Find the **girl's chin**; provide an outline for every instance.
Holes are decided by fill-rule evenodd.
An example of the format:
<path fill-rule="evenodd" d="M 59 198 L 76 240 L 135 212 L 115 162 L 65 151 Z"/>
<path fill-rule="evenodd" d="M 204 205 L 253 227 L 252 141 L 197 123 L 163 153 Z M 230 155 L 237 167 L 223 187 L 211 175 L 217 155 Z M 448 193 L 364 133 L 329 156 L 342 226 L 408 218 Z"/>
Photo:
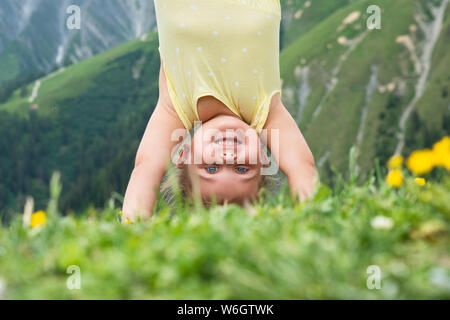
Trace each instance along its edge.
<path fill-rule="evenodd" d="M 220 115 L 204 123 L 203 126 L 205 128 L 212 128 L 221 131 L 225 132 L 228 129 L 238 130 L 239 129 L 246 131 L 245 130 L 251 129 L 251 128 L 247 123 L 240 119 L 234 116 L 226 115 Z"/>

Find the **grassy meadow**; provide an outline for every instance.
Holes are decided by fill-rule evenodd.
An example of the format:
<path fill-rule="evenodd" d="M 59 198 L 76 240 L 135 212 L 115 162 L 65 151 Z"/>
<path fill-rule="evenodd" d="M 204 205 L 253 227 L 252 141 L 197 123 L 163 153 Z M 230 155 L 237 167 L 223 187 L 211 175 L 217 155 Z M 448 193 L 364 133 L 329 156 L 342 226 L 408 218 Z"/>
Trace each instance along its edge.
<path fill-rule="evenodd" d="M 450 176 L 444 168 L 433 169 L 431 178 L 417 178 L 403 166 L 400 158 L 394 158 L 389 165 L 391 174 L 384 177 L 384 170 L 379 168 L 362 184 L 357 184 L 358 176 L 354 173 L 347 179 L 337 175 L 338 186 L 333 190 L 321 184 L 312 199 L 300 204 L 292 201 L 285 186 L 275 195 L 263 191 L 259 202 L 245 209 L 234 205 L 218 206 L 207 209 L 200 205 L 180 200 L 170 207 L 160 199 L 156 214 L 149 220 L 121 224 L 121 198 L 117 195 L 111 197 L 104 209 L 90 208 L 81 213 L 62 216 L 58 210 L 58 199 L 61 193 L 61 185 L 57 174 L 53 175 L 50 188 L 51 197 L 46 211 L 37 212 L 30 216 L 30 207 L 0 228 L 0 298 L 7 299 L 450 299 L 450 257 L 449 234 L 450 208 Z M 79 271 L 79 289 L 69 290 L 74 268 Z M 414 171 L 423 169 L 423 162 L 409 159 L 406 165 Z M 373 268 L 379 270 L 379 282 L 373 278 Z"/>

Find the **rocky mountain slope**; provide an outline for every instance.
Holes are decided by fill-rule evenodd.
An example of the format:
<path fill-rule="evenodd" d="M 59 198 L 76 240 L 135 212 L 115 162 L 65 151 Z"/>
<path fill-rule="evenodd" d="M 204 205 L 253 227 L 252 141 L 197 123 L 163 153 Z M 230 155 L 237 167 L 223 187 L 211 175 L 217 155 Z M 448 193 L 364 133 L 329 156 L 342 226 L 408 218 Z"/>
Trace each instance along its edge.
<path fill-rule="evenodd" d="M 450 131 L 449 113 L 450 101 L 448 94 L 450 82 L 450 59 L 449 50 L 450 28 L 449 1 L 413 1 L 405 0 L 376 2 L 381 10 L 381 29 L 368 30 L 367 21 L 370 15 L 367 11 L 372 1 L 343 1 L 338 9 L 335 3 L 333 9 L 323 20 L 317 19 L 301 36 L 294 38 L 295 28 L 301 29 L 302 20 L 317 2 L 288 0 L 285 5 L 283 20 L 293 22 L 287 23 L 290 43 L 282 49 L 281 62 L 285 102 L 294 114 L 312 147 L 319 166 L 328 170 L 333 167 L 343 170 L 348 162 L 348 150 L 354 145 L 359 168 L 366 172 L 373 167 L 373 159 L 377 157 L 383 162 L 394 153 L 408 152 L 415 147 L 423 147 Z"/>
<path fill-rule="evenodd" d="M 31 72 L 40 71 L 48 72 L 54 68 L 69 63 L 75 63 L 92 56 L 126 41 L 142 36 L 147 33 L 155 30 L 156 24 L 153 1 L 145 0 L 93 0 L 1 0 L 0 8 L 0 82 Z M 79 5 L 81 12 L 81 30 L 71 30 L 67 28 L 66 21 L 70 16 L 66 9 L 71 5 Z"/>

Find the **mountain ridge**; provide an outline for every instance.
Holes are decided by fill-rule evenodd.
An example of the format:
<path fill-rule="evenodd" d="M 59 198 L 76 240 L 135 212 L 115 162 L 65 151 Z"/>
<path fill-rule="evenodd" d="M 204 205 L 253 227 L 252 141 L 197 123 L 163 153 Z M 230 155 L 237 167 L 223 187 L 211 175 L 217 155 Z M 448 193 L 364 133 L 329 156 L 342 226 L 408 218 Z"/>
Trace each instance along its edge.
<path fill-rule="evenodd" d="M 0 6 L 0 27 L 4 30 L 13 30 L 14 32 L 1 32 L 0 39 L 0 82 L 13 79 L 27 72 L 43 71 L 48 72 L 57 67 L 78 62 L 102 52 L 124 42 L 138 37 L 155 30 L 156 26 L 153 1 L 143 0 L 128 1 L 124 0 L 95 1 L 89 0 L 64 0 L 56 2 L 52 0 L 3 0 Z M 69 30 L 66 25 L 66 21 L 70 15 L 66 12 L 69 5 L 78 5 L 81 11 L 81 30 Z"/>

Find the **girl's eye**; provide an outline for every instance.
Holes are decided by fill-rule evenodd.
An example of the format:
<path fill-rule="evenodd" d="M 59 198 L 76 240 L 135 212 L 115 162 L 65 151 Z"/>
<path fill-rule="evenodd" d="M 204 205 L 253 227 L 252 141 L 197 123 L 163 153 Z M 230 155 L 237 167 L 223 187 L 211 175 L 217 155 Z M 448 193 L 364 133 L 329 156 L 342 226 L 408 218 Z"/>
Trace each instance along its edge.
<path fill-rule="evenodd" d="M 244 173 L 246 173 L 250 170 L 244 167 L 236 167 L 236 171 L 241 174 Z"/>
<path fill-rule="evenodd" d="M 207 166 L 209 167 L 205 167 L 205 169 L 207 172 L 212 174 L 217 172 L 218 168 L 217 166 Z"/>

